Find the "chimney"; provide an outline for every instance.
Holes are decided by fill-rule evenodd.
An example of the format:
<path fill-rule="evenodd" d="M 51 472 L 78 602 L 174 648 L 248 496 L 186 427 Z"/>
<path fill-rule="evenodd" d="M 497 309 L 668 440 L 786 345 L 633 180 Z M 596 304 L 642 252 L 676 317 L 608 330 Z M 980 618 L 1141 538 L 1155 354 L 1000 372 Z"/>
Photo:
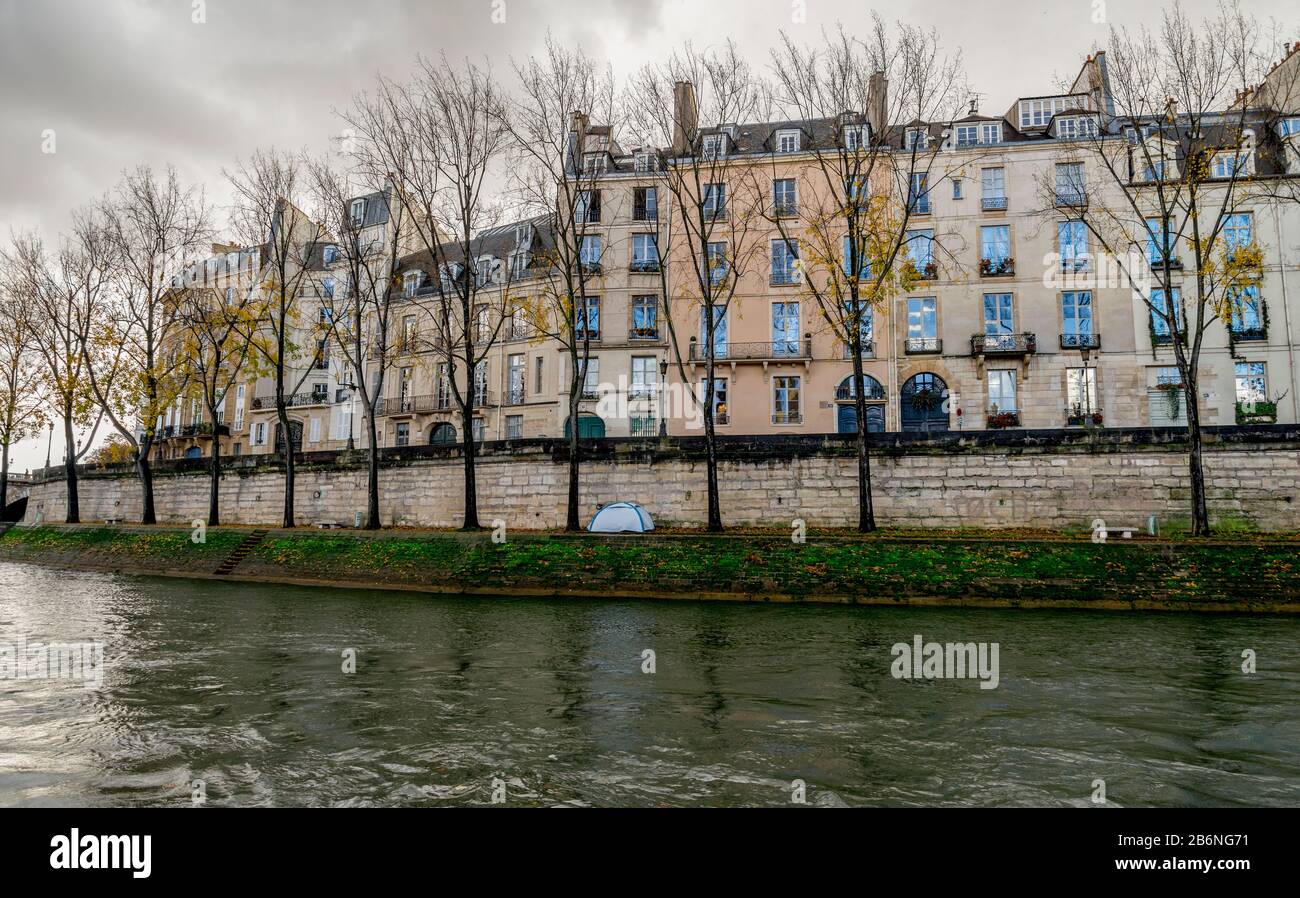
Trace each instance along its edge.
<path fill-rule="evenodd" d="M 873 138 L 878 141 L 885 133 L 888 126 L 887 117 L 887 98 L 888 82 L 883 72 L 877 71 L 870 76 L 868 88 L 868 104 L 867 115 Z"/>
<path fill-rule="evenodd" d="M 698 127 L 698 110 L 694 86 L 690 81 L 679 81 L 674 86 L 674 96 L 672 148 L 674 155 L 682 155 L 692 146 Z"/>
<path fill-rule="evenodd" d="M 581 158 L 585 147 L 585 139 L 589 120 L 586 114 L 580 111 L 573 111 L 570 117 L 570 128 L 568 138 L 568 165 L 570 173 L 575 173 L 581 170 L 582 164 Z"/>

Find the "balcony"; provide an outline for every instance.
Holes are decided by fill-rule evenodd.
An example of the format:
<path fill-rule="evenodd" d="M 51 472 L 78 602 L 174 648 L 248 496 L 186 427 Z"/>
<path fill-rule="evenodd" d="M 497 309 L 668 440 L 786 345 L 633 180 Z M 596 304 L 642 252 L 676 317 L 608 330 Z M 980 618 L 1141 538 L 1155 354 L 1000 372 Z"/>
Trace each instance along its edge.
<path fill-rule="evenodd" d="M 519 406 L 525 404 L 526 400 L 525 390 L 521 387 L 511 388 L 504 394 L 503 405 L 508 407 Z M 477 404 L 484 405 L 488 405 L 493 403 L 487 402 Z M 487 398 L 491 398 L 489 394 Z"/>
<path fill-rule="evenodd" d="M 986 277 L 1002 277 L 1015 275 L 1014 259 L 1010 256 L 998 258 L 981 258 L 979 267 L 981 276 Z"/>
<path fill-rule="evenodd" d="M 1057 189 L 1055 197 L 1056 201 L 1056 206 L 1070 208 L 1082 208 L 1087 206 L 1088 201 L 1086 192 L 1081 190 L 1061 190 Z"/>
<path fill-rule="evenodd" d="M 1003 429 L 1022 426 L 1018 411 L 1014 410 L 1003 410 L 987 416 L 986 422 L 989 429 Z"/>
<path fill-rule="evenodd" d="M 728 214 L 728 208 L 725 204 L 721 206 L 712 206 L 707 204 L 702 207 L 702 212 L 703 218 L 707 221 L 714 221 L 726 218 Z"/>
<path fill-rule="evenodd" d="M 918 263 L 909 258 L 904 263 L 906 273 L 912 277 L 919 280 L 935 280 L 938 275 L 937 265 L 933 260 Z"/>
<path fill-rule="evenodd" d="M 1230 333 L 1232 340 L 1236 342 L 1267 341 L 1267 329 L 1264 325 L 1246 326 L 1235 321 L 1230 327 Z"/>
<path fill-rule="evenodd" d="M 1020 334 L 976 334 L 971 337 L 971 354 L 978 356 L 1024 356 L 1037 352 L 1036 335 L 1032 333 L 1022 333 Z"/>
<path fill-rule="evenodd" d="M 811 337 L 807 335 L 802 339 L 768 342 L 734 342 L 716 346 L 714 353 L 715 360 L 731 362 L 746 361 L 764 361 L 807 360 L 812 358 Z M 689 349 L 688 360 L 692 362 L 706 362 L 707 352 L 698 340 L 692 339 Z"/>
<path fill-rule="evenodd" d="M 329 398 L 328 393 L 319 393 L 312 392 L 291 394 L 285 397 L 285 407 L 296 407 L 329 404 Z M 268 410 L 276 408 L 275 396 L 256 396 L 252 401 L 251 406 L 252 410 Z"/>
<path fill-rule="evenodd" d="M 648 259 L 635 259 L 630 263 L 629 270 L 634 273 L 656 273 L 660 271 L 660 265 L 658 260 Z"/>
<path fill-rule="evenodd" d="M 875 345 L 874 340 L 867 339 L 862 341 L 861 357 L 865 359 L 875 359 Z M 846 342 L 842 347 L 842 357 L 847 360 L 851 360 L 853 356 L 852 348 L 850 344 Z"/>
<path fill-rule="evenodd" d="M 918 215 L 928 215 L 931 211 L 931 204 L 928 196 L 922 196 L 909 198 L 908 205 L 908 210 L 911 214 Z"/>
<path fill-rule="evenodd" d="M 771 272 L 770 279 L 770 284 L 774 286 L 788 286 L 798 283 L 799 279 L 797 269 L 791 269 L 787 270 L 775 270 Z"/>
<path fill-rule="evenodd" d="M 635 437 L 653 437 L 658 435 L 658 423 L 654 417 L 633 417 L 630 421 L 630 436 Z"/>
<path fill-rule="evenodd" d="M 1064 350 L 1096 350 L 1101 348 L 1101 339 L 1099 334 L 1089 333 L 1076 333 L 1074 334 L 1060 334 L 1060 348 Z"/>
<path fill-rule="evenodd" d="M 1006 196 L 986 196 L 981 198 L 981 207 L 983 211 L 1007 211 L 1008 203 Z"/>
<path fill-rule="evenodd" d="M 802 424 L 802 415 L 797 411 L 788 411 L 786 412 L 774 412 L 771 417 L 772 423 L 777 425 L 786 424 Z"/>
<path fill-rule="evenodd" d="M 1164 270 L 1165 266 L 1165 259 L 1158 254 L 1148 254 L 1148 263 L 1153 270 L 1158 271 Z M 1183 264 L 1179 258 L 1175 256 L 1168 257 L 1168 269 L 1180 271 L 1183 269 Z"/>
<path fill-rule="evenodd" d="M 778 218 L 794 218 L 798 216 L 798 207 L 797 203 L 791 202 L 775 203 L 773 209 L 774 216 Z"/>
<path fill-rule="evenodd" d="M 178 431 L 178 436 L 185 437 L 212 438 L 213 429 L 210 422 L 204 422 L 200 423 L 194 423 L 180 427 Z M 219 436 L 230 436 L 230 430 L 228 426 L 220 424 L 217 429 Z"/>
<path fill-rule="evenodd" d="M 384 398 L 376 401 L 374 410 L 376 416 L 386 416 L 425 413 L 450 410 L 451 406 L 451 395 L 417 395 L 404 397 Z"/>
<path fill-rule="evenodd" d="M 920 337 L 916 338 L 907 338 L 905 342 L 905 353 L 910 355 L 919 354 L 941 354 L 943 349 L 942 339 L 935 337 Z"/>
<path fill-rule="evenodd" d="M 653 341 L 659 339 L 659 329 L 656 327 L 638 327 L 634 326 L 629 331 L 629 339 L 637 341 Z"/>
<path fill-rule="evenodd" d="M 1100 409 L 1094 410 L 1084 409 L 1081 405 L 1067 406 L 1065 412 L 1067 426 L 1101 426 L 1104 419 Z"/>

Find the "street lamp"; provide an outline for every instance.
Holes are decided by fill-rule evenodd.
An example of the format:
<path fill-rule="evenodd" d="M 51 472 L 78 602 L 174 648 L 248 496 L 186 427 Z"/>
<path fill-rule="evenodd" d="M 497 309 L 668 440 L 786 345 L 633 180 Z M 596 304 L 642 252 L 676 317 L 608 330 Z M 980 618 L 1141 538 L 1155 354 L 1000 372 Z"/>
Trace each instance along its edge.
<path fill-rule="evenodd" d="M 49 430 L 49 438 L 47 444 L 47 456 L 45 466 L 47 470 L 50 468 L 51 460 L 52 438 L 54 427 L 53 421 L 48 424 Z"/>

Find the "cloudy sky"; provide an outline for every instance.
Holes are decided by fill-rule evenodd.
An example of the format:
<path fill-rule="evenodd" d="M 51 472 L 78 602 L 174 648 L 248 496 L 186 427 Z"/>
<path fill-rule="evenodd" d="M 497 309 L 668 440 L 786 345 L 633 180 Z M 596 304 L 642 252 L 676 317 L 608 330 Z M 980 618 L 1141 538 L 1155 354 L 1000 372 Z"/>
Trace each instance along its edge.
<path fill-rule="evenodd" d="M 66 223 L 69 210 L 108 189 L 124 168 L 140 163 L 176 165 L 183 178 L 203 183 L 218 206 L 227 198 L 221 170 L 261 145 L 324 151 L 340 128 L 335 112 L 378 73 L 403 76 L 418 53 L 487 59 L 499 76 L 508 77 L 510 59 L 539 50 L 547 30 L 599 59 L 609 59 L 620 77 L 689 39 L 703 46 L 733 37 L 756 64 L 763 64 L 781 28 L 814 40 L 820 27 L 840 24 L 865 34 L 873 7 L 885 17 L 936 28 L 947 48 L 962 51 L 968 76 L 985 112 L 1005 110 L 1017 96 L 1049 93 L 1076 73 L 1084 55 L 1104 45 L 1108 26 L 1153 23 L 1160 13 L 1152 3 L 1135 0 L 934 0 L 867 3 L 858 0 L 310 0 L 0 0 L 0 240 L 12 229 L 36 228 L 51 238 Z M 1293 0 L 1247 0 L 1245 8 L 1260 18 L 1295 24 Z M 45 440 L 22 447 L 15 462 L 19 470 L 44 463 Z M 1211 11 L 1214 0 L 1186 0 L 1188 9 L 1197 15 Z"/>

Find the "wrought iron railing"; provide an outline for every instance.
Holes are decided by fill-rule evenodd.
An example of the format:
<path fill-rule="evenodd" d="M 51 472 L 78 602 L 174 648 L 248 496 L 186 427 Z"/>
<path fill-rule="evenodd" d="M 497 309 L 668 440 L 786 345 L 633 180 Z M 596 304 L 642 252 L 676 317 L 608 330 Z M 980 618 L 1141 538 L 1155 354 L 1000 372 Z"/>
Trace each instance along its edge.
<path fill-rule="evenodd" d="M 1101 345 L 1101 339 L 1099 334 L 1091 333 L 1077 333 L 1073 334 L 1060 334 L 1060 349 L 1099 349 Z"/>
<path fill-rule="evenodd" d="M 731 361 L 746 360 L 808 359 L 812 357 L 811 337 L 773 342 L 734 342 L 715 346 L 714 359 Z M 689 361 L 698 362 L 707 360 L 707 347 L 697 341 L 692 341 L 689 351 Z"/>
<path fill-rule="evenodd" d="M 905 342 L 905 353 L 913 354 L 942 353 L 943 343 L 941 338 L 933 337 L 921 337 L 919 338 L 907 338 Z"/>
<path fill-rule="evenodd" d="M 971 350 L 973 355 L 1022 355 L 1036 352 L 1036 334 L 1026 332 L 1018 334 L 976 334 L 971 336 Z"/>

